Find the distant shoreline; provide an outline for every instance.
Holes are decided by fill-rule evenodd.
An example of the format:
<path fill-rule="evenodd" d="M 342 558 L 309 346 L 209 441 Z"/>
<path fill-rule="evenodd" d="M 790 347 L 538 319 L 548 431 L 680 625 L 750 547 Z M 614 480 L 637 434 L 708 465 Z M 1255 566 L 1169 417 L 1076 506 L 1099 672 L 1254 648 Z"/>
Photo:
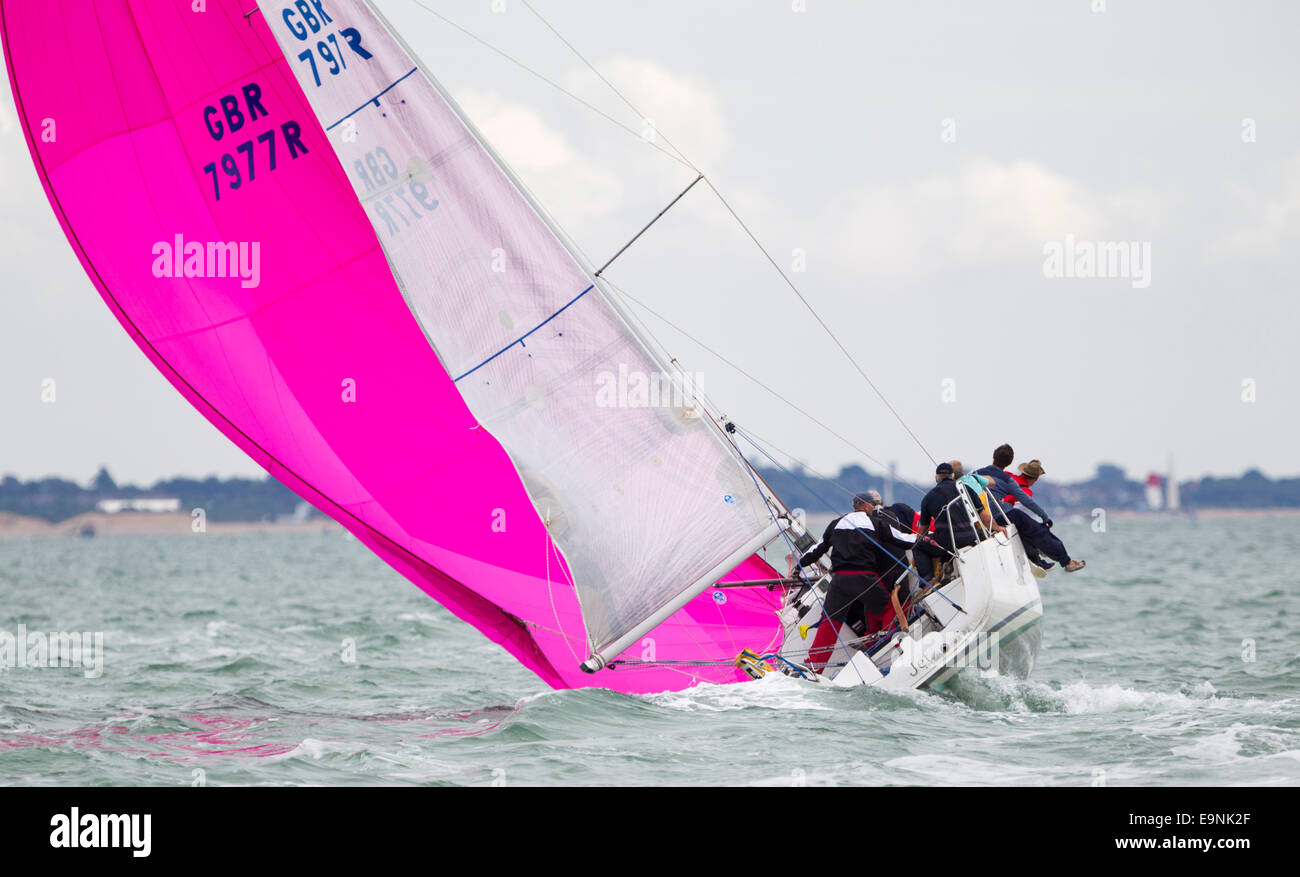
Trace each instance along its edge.
<path fill-rule="evenodd" d="M 1223 519 L 1240 518 L 1300 518 L 1300 507 L 1276 507 L 1274 508 L 1207 508 L 1185 509 L 1174 512 L 1143 512 L 1132 510 L 1123 510 L 1107 511 L 1107 516 L 1112 519 L 1150 519 L 1195 518 Z M 1088 521 L 1090 515 L 1084 512 L 1073 512 L 1060 516 L 1064 519 L 1078 517 Z"/>
<path fill-rule="evenodd" d="M 199 535 L 192 528 L 193 520 L 188 513 L 150 513 L 128 512 L 113 514 L 89 512 L 55 523 L 36 518 L 0 512 L 0 541 L 10 540 L 56 538 L 78 538 L 84 535 L 103 536 L 138 535 Z M 319 517 L 304 521 L 272 522 L 268 521 L 222 522 L 206 521 L 202 534 L 306 533 L 343 532 L 343 527 L 331 518 Z"/>
<path fill-rule="evenodd" d="M 142 535 L 193 535 L 191 515 L 184 513 L 86 513 L 52 524 L 42 519 L 0 512 L 0 541 L 35 539 L 76 538 L 88 535 L 99 537 Z M 1300 518 L 1300 508 L 1284 507 L 1259 509 L 1218 508 L 1187 510 L 1170 514 L 1122 510 L 1108 511 L 1107 515 L 1111 520 L 1223 519 Z M 331 518 L 318 517 L 307 521 L 272 522 L 268 521 L 226 522 L 207 522 L 204 533 L 220 535 L 343 532 L 343 527 Z M 1072 512 L 1059 515 L 1061 522 L 1089 522 L 1090 515 L 1083 512 Z M 811 516 L 830 520 L 831 515 Z"/>

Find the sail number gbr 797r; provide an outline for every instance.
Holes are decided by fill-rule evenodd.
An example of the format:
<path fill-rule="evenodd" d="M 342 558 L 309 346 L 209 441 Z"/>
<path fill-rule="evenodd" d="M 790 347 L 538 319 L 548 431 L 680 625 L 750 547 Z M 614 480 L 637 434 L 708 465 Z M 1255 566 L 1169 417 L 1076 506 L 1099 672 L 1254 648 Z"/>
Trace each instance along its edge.
<path fill-rule="evenodd" d="M 347 69 L 347 59 L 343 50 L 344 44 L 355 56 L 367 61 L 373 56 L 362 44 L 360 32 L 354 27 L 341 28 L 335 32 L 327 30 L 334 21 L 325 10 L 321 0 L 297 0 L 293 4 L 282 9 L 281 16 L 289 32 L 305 45 L 305 49 L 296 57 L 299 61 L 309 65 L 317 88 L 322 85 L 322 71 L 335 76 Z"/>

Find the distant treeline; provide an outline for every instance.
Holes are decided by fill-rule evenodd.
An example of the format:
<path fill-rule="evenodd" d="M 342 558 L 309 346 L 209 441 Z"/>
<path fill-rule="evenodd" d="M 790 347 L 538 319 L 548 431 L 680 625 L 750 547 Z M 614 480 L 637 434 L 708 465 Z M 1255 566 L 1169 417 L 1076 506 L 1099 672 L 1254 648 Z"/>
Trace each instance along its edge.
<path fill-rule="evenodd" d="M 288 488 L 269 476 L 262 479 L 241 478 L 217 479 L 174 478 L 160 481 L 149 487 L 116 484 L 106 468 L 102 468 L 87 487 L 58 477 L 25 482 L 9 475 L 0 480 L 0 512 L 10 512 L 55 523 L 86 512 L 95 511 L 97 502 L 110 499 L 175 498 L 180 500 L 182 510 L 203 509 L 208 520 L 220 522 L 266 521 L 293 514 L 302 500 Z"/>
<path fill-rule="evenodd" d="M 837 475 L 824 478 L 805 471 L 791 470 L 791 475 L 780 470 L 759 468 L 758 473 L 787 504 L 801 507 L 814 514 L 846 511 L 851 505 L 852 493 L 873 488 L 885 494 L 885 478 L 855 465 L 843 467 Z M 1300 506 L 1300 478 L 1270 479 L 1256 469 L 1236 478 L 1207 478 L 1179 483 L 1181 507 L 1186 508 L 1267 508 Z M 1063 485 L 1043 478 L 1034 488 L 1034 496 L 1050 511 L 1086 511 L 1097 507 L 1112 510 L 1144 510 L 1148 508 L 1145 482 L 1129 479 L 1121 467 L 1101 463 L 1092 479 Z M 923 491 L 933 486 L 932 481 L 914 486 L 898 480 L 894 487 L 894 500 L 917 508 Z"/>
<path fill-rule="evenodd" d="M 95 509 L 98 502 L 106 499 L 179 498 L 183 511 L 202 507 L 210 521 L 269 521 L 294 514 L 302 501 L 297 495 L 272 477 L 217 479 L 174 478 L 157 482 L 148 488 L 116 483 L 104 467 L 87 486 L 57 477 L 25 482 L 9 475 L 0 480 L 0 510 L 56 523 Z M 856 465 L 844 466 L 837 475 L 825 479 L 804 470 L 757 469 L 758 473 L 785 503 L 815 514 L 847 511 L 853 493 L 874 488 L 886 494 L 885 478 Z M 1270 479 L 1255 469 L 1237 478 L 1206 478 L 1179 483 L 1183 508 L 1263 508 L 1300 506 L 1300 478 Z M 1061 485 L 1043 479 L 1035 488 L 1035 496 L 1052 512 L 1104 509 L 1147 509 L 1145 483 L 1129 479 L 1120 467 L 1102 463 L 1091 480 Z M 932 483 L 912 486 L 900 480 L 894 484 L 893 499 L 916 508 Z"/>

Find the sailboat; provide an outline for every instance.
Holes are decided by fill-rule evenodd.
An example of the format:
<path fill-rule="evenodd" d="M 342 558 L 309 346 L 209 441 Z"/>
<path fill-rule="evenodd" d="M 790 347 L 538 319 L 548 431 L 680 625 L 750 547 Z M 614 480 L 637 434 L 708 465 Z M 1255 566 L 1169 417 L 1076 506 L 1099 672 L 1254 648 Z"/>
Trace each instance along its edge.
<path fill-rule="evenodd" d="M 14 99 L 45 193 L 84 269 L 121 325 L 166 379 L 219 430 L 271 474 L 357 536 L 371 551 L 554 688 L 598 686 L 632 694 L 745 681 L 777 670 L 800 675 L 797 630 L 816 610 L 826 579 L 795 588 L 784 564 L 812 537 L 759 476 L 737 444 L 737 429 L 691 394 L 681 406 L 604 405 L 598 374 L 673 374 L 591 266 L 370 0 L 87 1 L 57 17 L 42 0 L 2 0 L 0 26 Z M 965 662 L 1036 626 L 1042 603 L 1015 534 L 964 550 L 955 581 L 918 602 L 919 630 L 861 650 L 845 642 L 823 681 L 908 687 L 938 686 Z"/>

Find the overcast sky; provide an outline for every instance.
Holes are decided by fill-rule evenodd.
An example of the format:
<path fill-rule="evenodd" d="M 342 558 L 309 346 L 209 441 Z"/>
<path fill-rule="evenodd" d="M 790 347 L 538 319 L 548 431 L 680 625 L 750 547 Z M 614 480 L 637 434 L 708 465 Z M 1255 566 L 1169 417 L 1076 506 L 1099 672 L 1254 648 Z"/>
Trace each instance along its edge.
<path fill-rule="evenodd" d="M 1294 439 L 1300 419 L 1297 271 L 1300 267 L 1300 3 L 1167 1 L 879 2 L 859 0 L 533 0 L 535 7 L 612 81 L 727 197 L 933 455 L 985 462 L 993 446 L 1010 440 L 1021 459 L 1041 458 L 1052 480 L 1076 480 L 1108 460 L 1143 478 L 1173 456 L 1180 477 L 1239 473 L 1254 466 L 1273 476 L 1300 474 Z M 83 273 L 44 198 L 18 125 L 7 79 L 0 100 L 0 473 L 86 479 L 104 462 L 120 481 L 148 482 L 171 475 L 256 475 L 262 471 L 188 406 L 128 339 Z M 608 271 L 610 280 L 882 461 L 896 460 L 905 477 L 928 480 L 929 461 L 705 186 L 699 185 Z M 411 0 L 387 0 L 379 5 L 593 262 L 602 263 L 695 177 L 693 171 L 448 26 Z M 867 459 L 653 316 L 631 307 L 734 420 L 822 472 Z M 516 0 L 420 0 L 640 133 L 645 124 Z M 1045 248 L 1075 242 L 1137 242 L 1151 261 L 1119 278 L 1047 277 Z M 41 403 L 41 380 L 57 379 L 57 403 Z"/>

